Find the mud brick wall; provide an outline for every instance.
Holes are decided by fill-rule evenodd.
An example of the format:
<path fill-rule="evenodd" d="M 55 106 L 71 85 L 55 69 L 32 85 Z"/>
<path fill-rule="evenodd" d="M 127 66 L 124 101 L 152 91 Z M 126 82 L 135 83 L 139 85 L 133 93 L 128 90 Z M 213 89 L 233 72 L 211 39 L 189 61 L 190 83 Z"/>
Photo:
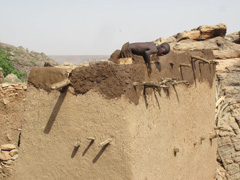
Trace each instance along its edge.
<path fill-rule="evenodd" d="M 144 64 L 124 65 L 104 65 L 78 68 L 73 70 L 69 77 L 70 85 L 60 90 L 51 90 L 51 84 L 67 79 L 65 69 L 53 68 L 47 68 L 33 69 L 30 74 L 26 100 L 22 135 L 18 161 L 12 179 L 76 179 L 137 180 L 142 179 L 146 180 L 159 179 L 173 180 L 182 179 L 211 179 L 215 177 L 216 162 L 217 138 L 211 139 L 214 132 L 215 122 L 215 65 L 211 63 L 196 63 L 191 68 L 190 54 L 183 53 L 181 54 L 171 54 L 165 59 L 161 59 L 160 68 L 153 66 L 153 74 L 149 78 Z M 210 58 L 203 52 L 193 52 L 203 57 Z M 110 143 L 103 146 L 100 144 L 110 139 Z M 190 65 L 186 67 L 180 68 L 181 63 Z M 195 75 L 191 69 L 195 69 Z"/>

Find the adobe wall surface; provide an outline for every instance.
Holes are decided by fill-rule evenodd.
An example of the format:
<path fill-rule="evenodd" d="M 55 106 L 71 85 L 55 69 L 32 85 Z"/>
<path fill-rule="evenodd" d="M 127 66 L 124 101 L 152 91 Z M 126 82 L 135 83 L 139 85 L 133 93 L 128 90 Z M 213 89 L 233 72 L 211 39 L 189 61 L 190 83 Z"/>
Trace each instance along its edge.
<path fill-rule="evenodd" d="M 189 87 L 185 84 L 173 85 L 172 82 L 168 83 L 169 89 L 155 87 L 145 87 L 143 82 L 159 82 L 168 77 L 181 79 L 182 75 L 179 68 L 179 63 L 189 63 L 189 54 L 183 55 L 177 55 L 171 54 L 167 60 L 163 60 L 161 64 L 162 69 L 160 73 L 154 66 L 152 76 L 148 78 L 143 64 L 124 66 L 100 66 L 75 69 L 70 76 L 71 83 L 69 87 L 60 91 L 54 90 L 50 92 L 46 91 L 40 82 L 37 86 L 33 82 L 28 86 L 25 108 L 25 112 L 19 157 L 12 179 L 91 179 L 118 180 L 127 179 L 131 180 L 178 179 L 213 179 L 215 175 L 217 139 L 209 140 L 214 131 L 215 101 L 215 84 L 214 80 L 215 70 L 215 64 L 200 64 L 196 63 L 196 82 L 191 69 L 185 70 L 184 78 L 190 82 Z M 108 145 L 99 148 L 99 144 L 108 138 L 112 138 L 112 142 Z M 74 148 L 75 142 L 80 142 L 80 147 Z M 89 141 L 87 137 L 95 137 L 95 141 Z M 133 82 L 140 82 L 134 89 Z M 36 68 L 33 72 L 39 72 Z M 169 71 L 164 72 L 167 67 Z M 174 67 L 169 63 L 174 63 Z M 60 75 L 60 79 L 64 76 Z"/>

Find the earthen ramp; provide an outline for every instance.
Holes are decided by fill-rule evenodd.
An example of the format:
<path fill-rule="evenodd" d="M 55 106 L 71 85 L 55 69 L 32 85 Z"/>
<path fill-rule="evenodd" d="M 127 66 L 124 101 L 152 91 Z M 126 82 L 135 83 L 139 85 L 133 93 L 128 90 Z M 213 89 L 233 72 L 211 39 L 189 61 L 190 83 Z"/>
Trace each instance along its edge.
<path fill-rule="evenodd" d="M 141 180 L 213 179 L 215 174 L 216 162 L 216 139 L 210 140 L 213 131 L 215 111 L 215 62 L 210 60 L 212 56 L 211 52 L 198 52 L 171 53 L 157 62 L 153 63 L 153 73 L 149 78 L 144 64 L 120 65 L 101 65 L 74 69 L 67 78 L 67 70 L 55 68 L 38 68 L 32 69 L 29 79 L 29 87 L 27 91 L 26 108 L 24 118 L 19 157 L 12 179 L 24 180 L 29 179 L 76 179 L 107 180 Z M 51 90 L 51 84 L 70 79 L 70 85 L 60 90 Z M 191 56 L 199 56 L 203 58 L 191 58 Z"/>

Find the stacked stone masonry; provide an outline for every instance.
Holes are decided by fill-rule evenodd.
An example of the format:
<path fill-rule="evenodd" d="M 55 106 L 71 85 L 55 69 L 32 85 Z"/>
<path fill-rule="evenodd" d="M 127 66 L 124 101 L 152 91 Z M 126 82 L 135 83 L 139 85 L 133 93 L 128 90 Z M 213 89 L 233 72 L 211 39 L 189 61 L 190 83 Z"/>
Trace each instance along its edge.
<path fill-rule="evenodd" d="M 217 99 L 223 99 L 219 106 L 220 112 L 216 107 L 216 113 L 218 116 L 216 119 L 216 132 L 218 136 L 218 160 L 222 166 L 225 170 L 217 176 L 217 180 L 222 180 L 226 179 L 231 180 L 240 180 L 240 171 L 239 167 L 240 163 L 240 128 L 239 130 L 240 124 L 240 93 L 239 95 L 240 87 L 240 66 L 239 59 L 235 59 L 236 63 L 226 67 L 225 69 L 217 73 L 218 86 Z M 224 60 L 220 60 L 220 64 L 224 62 Z"/>

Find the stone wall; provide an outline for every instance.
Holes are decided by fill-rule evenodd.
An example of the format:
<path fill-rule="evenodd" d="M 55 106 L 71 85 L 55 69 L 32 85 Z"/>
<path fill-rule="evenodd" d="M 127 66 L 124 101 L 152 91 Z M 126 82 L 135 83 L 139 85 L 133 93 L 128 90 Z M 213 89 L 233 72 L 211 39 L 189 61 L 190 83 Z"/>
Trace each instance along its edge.
<path fill-rule="evenodd" d="M 217 70 L 218 89 L 217 93 L 217 97 L 218 101 L 216 109 L 216 132 L 218 136 L 218 160 L 221 165 L 224 169 L 221 173 L 219 170 L 218 176 L 219 180 L 224 179 L 235 180 L 240 179 L 240 171 L 239 167 L 240 163 L 240 128 L 239 130 L 240 122 L 240 93 L 239 95 L 240 87 L 240 61 L 239 57 L 234 59 L 220 60 L 220 64 Z"/>
<path fill-rule="evenodd" d="M 27 88 L 27 84 L 25 83 L 11 84 L 13 83 L 4 83 L 0 85 L 0 179 L 5 178 L 11 177 L 13 169 L 16 163 L 18 156 L 16 153 L 17 149 L 20 144 L 20 136 L 22 128 L 21 124 L 23 119 L 25 99 L 25 96 Z M 13 152 L 9 151 L 13 149 Z"/>

